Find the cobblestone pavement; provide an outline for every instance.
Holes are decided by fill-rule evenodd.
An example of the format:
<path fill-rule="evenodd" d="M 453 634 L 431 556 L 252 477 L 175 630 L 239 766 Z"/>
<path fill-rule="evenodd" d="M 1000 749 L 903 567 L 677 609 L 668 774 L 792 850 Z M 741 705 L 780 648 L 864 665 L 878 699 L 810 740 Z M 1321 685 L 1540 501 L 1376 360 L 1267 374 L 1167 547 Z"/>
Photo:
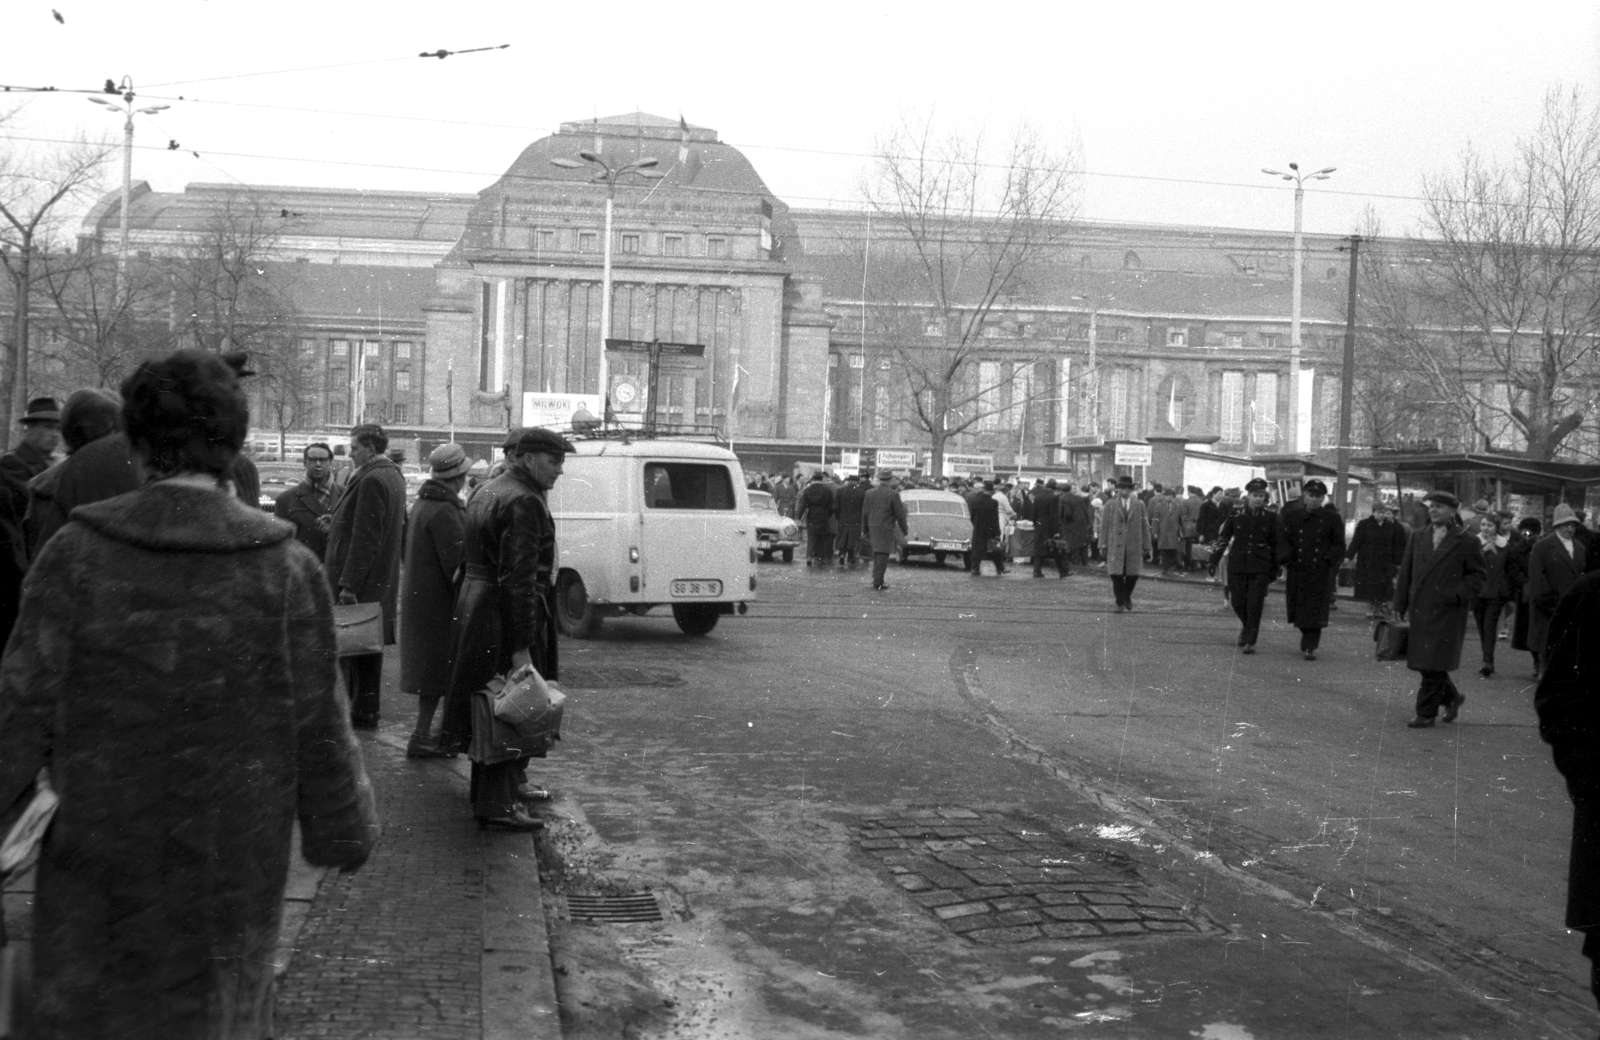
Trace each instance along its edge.
<path fill-rule="evenodd" d="M 860 849 L 878 855 L 899 887 L 952 931 L 980 944 L 1012 944 L 1044 939 L 1077 939 L 1101 936 L 1214 931 L 1178 899 L 1161 894 L 1139 878 L 1132 868 L 1104 855 L 1072 844 L 1038 826 L 998 812 L 951 807 L 909 809 L 904 816 L 868 820 L 857 830 Z"/>

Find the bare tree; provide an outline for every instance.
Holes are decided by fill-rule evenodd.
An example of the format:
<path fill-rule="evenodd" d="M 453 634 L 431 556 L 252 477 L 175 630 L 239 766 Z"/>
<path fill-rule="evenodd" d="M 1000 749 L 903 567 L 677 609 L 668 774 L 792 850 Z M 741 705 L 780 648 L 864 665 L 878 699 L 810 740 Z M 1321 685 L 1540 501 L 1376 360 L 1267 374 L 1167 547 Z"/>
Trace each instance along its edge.
<path fill-rule="evenodd" d="M 319 401 L 326 387 L 315 350 L 302 350 L 295 338 L 281 343 L 274 342 L 254 355 L 258 377 L 253 388 L 257 407 L 253 410 L 260 425 L 277 431 L 279 459 L 285 458 L 285 442 L 288 431 L 307 425 L 320 415 Z"/>
<path fill-rule="evenodd" d="M 294 343 L 286 334 L 295 312 L 285 280 L 268 272 L 270 252 L 292 219 L 273 214 L 267 205 L 245 191 L 228 195 L 206 224 L 190 236 L 165 262 L 171 287 L 172 325 L 176 338 L 194 347 L 215 351 L 248 351 L 255 357 Z"/>
<path fill-rule="evenodd" d="M 908 421 L 930 439 L 932 472 L 940 472 L 947 441 L 989 417 L 1022 404 L 1006 388 L 1014 383 L 998 366 L 989 379 L 981 378 L 979 360 L 1005 360 L 1024 367 L 1040 360 L 1038 354 L 996 348 L 999 315 L 1022 293 L 1063 242 L 1077 213 L 1078 177 L 1072 155 L 1051 151 L 1029 127 L 1020 128 L 1002 153 L 992 158 L 982 137 L 938 132 L 931 119 L 906 119 L 879 141 L 867 197 L 882 233 L 872 240 L 873 259 L 865 283 L 873 335 L 890 349 L 906 381 Z"/>
<path fill-rule="evenodd" d="M 1437 398 L 1452 405 L 1467 445 L 1476 449 L 1511 436 L 1525 444 L 1529 457 L 1551 460 L 1582 422 L 1596 368 L 1595 340 L 1600 331 L 1600 117 L 1577 90 L 1548 93 L 1539 126 L 1507 165 L 1494 164 L 1469 147 L 1454 172 L 1426 180 L 1422 239 L 1378 251 L 1364 284 L 1375 332 L 1396 356 L 1402 356 Z"/>
<path fill-rule="evenodd" d="M 0 265 L 9 281 L 13 303 L 13 327 L 4 352 L 4 364 L 0 376 L 0 428 L 8 439 L 15 432 L 12 416 L 21 412 L 29 393 L 28 369 L 35 267 L 41 256 L 66 249 L 58 239 L 70 211 L 94 192 L 111 151 L 109 145 L 82 140 L 65 147 L 26 155 L 0 145 Z M 16 115 L 12 112 L 0 116 L 0 126 Z"/>
<path fill-rule="evenodd" d="M 68 386 L 116 387 L 136 361 L 171 350 L 173 337 L 164 315 L 169 286 L 166 273 L 147 260 L 125 265 L 119 273 L 119 259 L 114 255 L 88 252 L 48 259 L 37 273 L 34 281 L 50 304 L 50 324 L 54 342 L 33 347 L 35 355 L 57 361 Z"/>

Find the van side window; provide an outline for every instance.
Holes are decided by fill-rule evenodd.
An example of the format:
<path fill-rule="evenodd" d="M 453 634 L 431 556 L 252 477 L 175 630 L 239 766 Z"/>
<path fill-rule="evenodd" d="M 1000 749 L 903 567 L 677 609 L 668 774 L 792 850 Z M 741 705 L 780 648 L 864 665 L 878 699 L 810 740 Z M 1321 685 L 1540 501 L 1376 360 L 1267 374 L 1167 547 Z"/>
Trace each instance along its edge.
<path fill-rule="evenodd" d="M 736 499 L 729 470 L 723 465 L 699 463 L 672 463 L 650 462 L 643 467 L 645 507 L 653 509 L 702 510 L 734 510 Z"/>

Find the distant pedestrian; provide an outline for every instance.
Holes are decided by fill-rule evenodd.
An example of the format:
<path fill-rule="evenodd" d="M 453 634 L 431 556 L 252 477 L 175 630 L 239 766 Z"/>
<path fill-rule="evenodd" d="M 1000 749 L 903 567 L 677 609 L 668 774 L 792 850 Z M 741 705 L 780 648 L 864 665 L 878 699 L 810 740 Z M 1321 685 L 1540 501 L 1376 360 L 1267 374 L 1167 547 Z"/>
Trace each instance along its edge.
<path fill-rule="evenodd" d="M 1556 506 L 1552 520 L 1553 531 L 1535 543 L 1529 555 L 1527 589 L 1530 612 L 1527 642 L 1538 671 L 1546 650 L 1549 626 L 1561 597 L 1585 571 L 1586 555 L 1584 548 L 1575 537 L 1579 522 L 1571 506 L 1561 503 Z"/>
<path fill-rule="evenodd" d="M 1581 577 L 1561 600 L 1550 623 L 1547 665 L 1533 697 L 1542 739 L 1550 745 L 1555 766 L 1564 777 L 1573 809 L 1565 917 L 1566 927 L 1583 933 L 1582 954 L 1591 961 L 1590 990 L 1600 1003 L 1600 756 L 1596 756 L 1596 735 L 1600 733 L 1600 587 L 1600 577 L 1593 573 Z"/>
<path fill-rule="evenodd" d="M 15 624 L 23 577 L 27 569 L 27 542 L 24 523 L 29 503 L 29 483 L 50 467 L 54 450 L 60 442 L 60 407 L 53 398 L 39 397 L 29 401 L 24 415 L 18 420 L 24 431 L 18 446 L 0 457 L 0 647 L 5 641 Z"/>
<path fill-rule="evenodd" d="M 834 507 L 834 492 L 824 471 L 817 470 L 798 497 L 796 519 L 805 524 L 808 538 L 807 549 L 807 566 L 823 567 L 832 564 L 832 523 Z"/>
<path fill-rule="evenodd" d="M 382 607 L 384 644 L 396 643 L 396 618 L 407 489 L 405 479 L 396 465 L 385 456 L 389 439 L 380 425 L 364 424 L 351 428 L 350 455 L 356 467 L 334 509 L 326 557 L 327 575 L 340 604 L 379 603 Z M 352 724 L 359 729 L 375 729 L 379 723 L 382 654 L 345 657 L 342 662 L 350 692 Z"/>
<path fill-rule="evenodd" d="M 1058 579 L 1067 577 L 1070 569 L 1066 559 L 1061 499 L 1056 489 L 1056 482 L 1052 479 L 1036 491 L 1031 502 L 1028 518 L 1033 521 L 1034 549 L 1032 563 L 1034 578 L 1043 578 L 1043 562 L 1049 558 L 1058 573 Z"/>
<path fill-rule="evenodd" d="M 1387 611 L 1394 597 L 1394 579 L 1398 571 L 1408 538 L 1408 532 L 1393 515 L 1387 503 L 1381 499 L 1374 499 L 1370 516 L 1359 521 L 1345 554 L 1347 559 L 1355 560 L 1353 598 L 1369 605 L 1368 618 L 1377 618 Z"/>
<path fill-rule="evenodd" d="M 0 806 L 10 806 L 47 763 L 60 801 L 39 856 L 32 926 L 33 1036 L 57 1038 L 260 1038 L 273 1036 L 274 960 L 296 822 L 301 853 L 311 865 L 353 870 L 365 861 L 378 835 L 373 796 L 336 684 L 333 608 L 320 564 L 286 525 L 233 499 L 226 479 L 249 425 L 248 400 L 231 368 L 209 351 L 188 350 L 141 364 L 122 385 L 127 433 L 151 481 L 130 493 L 80 507 L 43 548 L 31 572 L 15 636 L 0 668 Z"/>
<path fill-rule="evenodd" d="M 907 513 L 899 493 L 892 485 L 892 473 L 882 468 L 877 475 L 877 486 L 868 491 L 863 501 L 862 524 L 862 536 L 870 545 L 873 556 L 872 589 L 883 590 L 888 588 L 885 579 L 889 555 L 897 550 L 900 543 L 908 534 Z"/>
<path fill-rule="evenodd" d="M 1073 483 L 1064 483 L 1061 492 L 1063 530 L 1068 561 L 1087 565 L 1089 548 L 1093 540 L 1094 516 L 1095 510 L 1086 494 L 1075 491 Z"/>
<path fill-rule="evenodd" d="M 1283 550 L 1283 541 L 1279 514 L 1267 509 L 1268 485 L 1264 479 L 1256 478 L 1247 483 L 1245 506 L 1223 521 L 1218 538 L 1224 547 L 1218 554 L 1226 556 L 1225 569 L 1229 604 L 1242 622 L 1236 645 L 1246 654 L 1254 654 L 1268 587 L 1277 576 Z"/>
<path fill-rule="evenodd" d="M 1510 590 L 1515 612 L 1511 628 L 1510 647 L 1514 650 L 1529 651 L 1529 619 L 1531 611 L 1527 593 L 1528 565 L 1532 550 L 1542 534 L 1542 523 L 1538 517 L 1523 517 L 1517 524 L 1517 537 L 1508 545 L 1505 563 L 1506 580 Z M 1539 677 L 1538 658 L 1535 654 L 1533 679 Z"/>
<path fill-rule="evenodd" d="M 319 560 L 325 558 L 333 511 L 341 491 L 332 481 L 333 451 L 327 443 L 313 442 L 303 449 L 304 480 L 280 493 L 275 500 L 274 515 L 295 525 L 297 538 L 315 553 Z"/>
<path fill-rule="evenodd" d="M 1176 487 L 1165 489 L 1149 503 L 1156 553 L 1155 559 L 1159 559 L 1163 574 L 1169 574 L 1178 567 L 1179 552 L 1182 548 L 1182 521 L 1181 506 L 1176 497 Z"/>
<path fill-rule="evenodd" d="M 1144 555 L 1150 545 L 1150 527 L 1143 502 L 1133 495 L 1132 477 L 1123 476 L 1117 480 L 1115 496 L 1104 505 L 1102 546 L 1107 562 L 1107 572 L 1110 577 L 1116 604 L 1115 612 L 1119 614 L 1133 610 L 1132 594 L 1142 572 Z"/>
<path fill-rule="evenodd" d="M 1344 521 L 1336 509 L 1327 503 L 1327 487 L 1321 479 L 1312 478 L 1303 482 L 1301 498 L 1285 507 L 1279 515 L 1282 544 L 1279 554 L 1285 568 L 1287 621 L 1301 632 L 1300 650 L 1306 660 L 1315 660 L 1322 630 L 1328 625 L 1330 600 L 1336 586 L 1337 572 L 1345 552 Z"/>
<path fill-rule="evenodd" d="M 460 494 L 470 464 L 461 445 L 449 442 L 434 449 L 429 456 L 430 478 L 421 485 L 407 518 L 400 605 L 400 693 L 418 697 L 417 719 L 407 749 L 407 758 L 454 757 L 454 752 L 441 750 L 430 732 L 440 700 L 448 694 L 452 661 L 451 629 L 456 595 L 455 577 L 461 561 L 465 511 Z"/>
<path fill-rule="evenodd" d="M 1509 553 L 1508 540 L 1499 533 L 1498 517 L 1486 514 L 1478 520 L 1480 548 L 1485 563 L 1485 580 L 1483 589 L 1473 601 L 1472 608 L 1480 640 L 1481 655 L 1480 676 L 1486 678 L 1493 675 L 1495 668 L 1495 653 L 1499 636 L 1500 616 L 1510 601 L 1511 591 L 1506 568 Z"/>
<path fill-rule="evenodd" d="M 970 572 L 972 576 L 981 576 L 981 561 L 986 558 L 992 561 L 998 578 L 1006 572 L 998 505 L 994 500 L 992 483 L 976 488 L 966 495 L 972 525 L 971 548 L 969 555 Z"/>
<path fill-rule="evenodd" d="M 835 547 L 841 562 L 853 570 L 857 565 L 862 545 L 860 532 L 862 523 L 862 510 L 867 491 L 862 485 L 860 475 L 855 472 L 846 476 L 845 484 L 834 492 L 834 525 L 837 530 Z"/>
<path fill-rule="evenodd" d="M 1424 497 L 1431 523 L 1410 536 L 1398 575 L 1394 611 L 1408 620 L 1407 667 L 1421 673 L 1415 716 L 1407 725 L 1412 728 L 1432 727 L 1442 707 L 1444 722 L 1454 722 L 1465 699 L 1448 675 L 1459 667 L 1471 600 L 1481 592 L 1485 573 L 1477 538 L 1466 535 L 1457 519 L 1458 499 L 1450 492 L 1434 491 Z"/>

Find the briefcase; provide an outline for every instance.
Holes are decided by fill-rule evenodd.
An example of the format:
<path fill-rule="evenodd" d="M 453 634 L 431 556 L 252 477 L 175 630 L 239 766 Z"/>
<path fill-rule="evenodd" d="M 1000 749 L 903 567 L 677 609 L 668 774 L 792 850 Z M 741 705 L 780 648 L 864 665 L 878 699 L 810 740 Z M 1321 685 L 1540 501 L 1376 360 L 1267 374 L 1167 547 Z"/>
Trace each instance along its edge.
<path fill-rule="evenodd" d="M 1407 657 L 1409 629 L 1409 623 L 1391 619 L 1380 620 L 1374 625 L 1373 632 L 1376 659 L 1384 661 L 1403 660 Z"/>
<path fill-rule="evenodd" d="M 345 657 L 378 654 L 383 653 L 383 628 L 382 605 L 378 603 L 334 605 L 333 616 L 336 632 L 337 657 Z"/>

